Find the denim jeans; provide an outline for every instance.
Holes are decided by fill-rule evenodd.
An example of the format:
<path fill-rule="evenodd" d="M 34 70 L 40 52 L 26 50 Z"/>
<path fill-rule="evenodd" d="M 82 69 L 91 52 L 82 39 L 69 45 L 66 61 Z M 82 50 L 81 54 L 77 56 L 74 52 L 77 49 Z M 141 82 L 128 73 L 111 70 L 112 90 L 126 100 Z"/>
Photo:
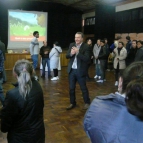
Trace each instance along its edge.
<path fill-rule="evenodd" d="M 4 102 L 5 98 L 3 92 L 2 84 L 3 80 L 1 78 L 0 81 L 0 100 L 3 106 L 4 104 Z"/>
<path fill-rule="evenodd" d="M 101 73 L 100 64 L 96 63 L 96 74 L 97 76 L 101 76 Z"/>
<path fill-rule="evenodd" d="M 47 63 L 48 71 L 48 76 L 52 75 L 51 74 L 50 67 L 50 59 L 48 58 L 42 58 L 42 67 L 43 65 L 42 75 L 45 75 L 45 69 Z"/>
<path fill-rule="evenodd" d="M 6 73 L 5 68 L 4 66 L 3 68 L 3 82 L 7 81 Z"/>
<path fill-rule="evenodd" d="M 101 76 L 101 80 L 104 80 L 105 78 L 105 73 L 106 69 L 105 68 L 106 64 L 106 60 L 100 60 L 100 64 Z"/>
<path fill-rule="evenodd" d="M 33 66 L 34 70 L 37 68 L 38 64 L 38 54 L 34 55 L 31 56 L 33 62 Z"/>

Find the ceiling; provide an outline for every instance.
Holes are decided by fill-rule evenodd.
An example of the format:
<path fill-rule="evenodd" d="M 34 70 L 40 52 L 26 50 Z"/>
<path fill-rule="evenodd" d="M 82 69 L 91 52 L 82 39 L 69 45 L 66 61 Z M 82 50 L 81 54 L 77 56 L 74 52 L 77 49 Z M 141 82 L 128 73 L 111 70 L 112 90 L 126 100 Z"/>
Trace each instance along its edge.
<path fill-rule="evenodd" d="M 49 2 L 60 3 L 67 6 L 70 6 L 79 10 L 83 12 L 84 13 L 90 12 L 95 10 L 95 5 L 99 4 L 110 5 L 115 6 L 129 3 L 137 1 L 140 1 L 138 0 L 34 0 L 32 1 L 36 1 Z"/>

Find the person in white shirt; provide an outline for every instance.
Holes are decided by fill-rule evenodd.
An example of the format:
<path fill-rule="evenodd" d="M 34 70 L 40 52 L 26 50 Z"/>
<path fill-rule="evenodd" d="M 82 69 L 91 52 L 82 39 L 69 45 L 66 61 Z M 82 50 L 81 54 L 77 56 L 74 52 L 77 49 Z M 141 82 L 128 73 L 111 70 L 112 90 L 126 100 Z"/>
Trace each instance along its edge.
<path fill-rule="evenodd" d="M 39 44 L 38 40 L 39 36 L 39 32 L 38 31 L 34 31 L 33 34 L 34 37 L 31 42 L 29 48 L 30 48 L 30 52 L 33 63 L 33 66 L 34 70 L 37 68 L 38 62 L 39 46 Z M 39 79 L 37 78 L 39 77 L 35 76 L 36 79 Z"/>
<path fill-rule="evenodd" d="M 50 67 L 52 71 L 53 69 L 54 75 L 54 77 L 50 80 L 58 80 L 59 79 L 58 75 L 58 71 L 59 61 L 60 54 L 62 51 L 61 47 L 60 47 L 58 42 L 57 41 L 53 43 L 53 47 L 51 51 L 50 52 L 49 56 L 50 60 Z"/>

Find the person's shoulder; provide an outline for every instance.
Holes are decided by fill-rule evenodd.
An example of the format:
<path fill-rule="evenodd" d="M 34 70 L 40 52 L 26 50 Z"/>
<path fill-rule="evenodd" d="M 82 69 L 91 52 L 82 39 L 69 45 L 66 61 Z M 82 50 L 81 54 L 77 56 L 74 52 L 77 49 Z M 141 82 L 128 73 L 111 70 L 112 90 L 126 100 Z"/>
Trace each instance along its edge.
<path fill-rule="evenodd" d="M 75 42 L 73 42 L 69 44 L 71 45 L 69 46 L 74 46 L 75 44 Z"/>
<path fill-rule="evenodd" d="M 98 96 L 94 99 L 96 100 L 97 99 L 102 100 L 106 100 L 116 98 L 116 95 L 112 93 L 111 94 L 100 96 Z"/>
<path fill-rule="evenodd" d="M 39 49 L 43 49 L 45 47 L 43 46 Z"/>
<path fill-rule="evenodd" d="M 87 45 L 87 44 L 83 42 L 81 45 L 81 48 L 88 49 L 89 51 L 89 45 Z"/>
<path fill-rule="evenodd" d="M 108 103 L 106 101 L 112 102 L 116 101 L 117 104 L 123 104 L 124 106 L 125 102 L 124 97 L 123 97 L 120 95 L 119 94 L 117 91 L 115 94 L 112 93 L 108 95 L 101 96 L 97 96 L 93 101 L 93 102 L 97 102 L 102 101 L 103 104 L 103 102 Z"/>
<path fill-rule="evenodd" d="M 18 87 L 16 87 L 8 91 L 7 92 L 6 94 L 8 98 L 14 100 L 18 98 L 19 95 L 20 97 Z"/>
<path fill-rule="evenodd" d="M 126 51 L 126 48 L 124 47 L 123 46 L 122 50 Z"/>
<path fill-rule="evenodd" d="M 31 41 L 37 41 L 37 38 L 35 37 L 33 37 Z"/>

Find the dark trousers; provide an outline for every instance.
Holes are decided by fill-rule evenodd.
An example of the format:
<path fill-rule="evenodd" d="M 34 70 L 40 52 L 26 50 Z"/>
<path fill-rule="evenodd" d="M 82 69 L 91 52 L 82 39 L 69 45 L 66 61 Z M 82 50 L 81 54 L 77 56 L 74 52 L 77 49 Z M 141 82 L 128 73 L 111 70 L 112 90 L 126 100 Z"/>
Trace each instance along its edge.
<path fill-rule="evenodd" d="M 89 67 L 90 69 L 91 64 L 88 64 L 87 70 L 88 68 L 88 70 L 86 77 L 87 78 L 89 79 L 90 78 L 89 75 L 88 71 L 89 72 Z"/>
<path fill-rule="evenodd" d="M 54 75 L 54 77 L 57 77 L 58 75 L 58 69 L 53 69 Z"/>
<path fill-rule="evenodd" d="M 118 62 L 117 68 L 115 70 L 115 81 L 118 81 L 119 80 L 119 76 L 123 71 L 123 69 L 119 69 L 119 64 Z"/>
<path fill-rule="evenodd" d="M 76 98 L 75 94 L 76 82 L 78 81 L 79 84 L 82 92 L 83 98 L 85 103 L 89 104 L 90 102 L 89 94 L 86 84 L 86 76 L 83 76 L 79 75 L 76 69 L 72 69 L 70 73 L 69 74 L 69 86 L 70 90 L 69 88 L 70 92 L 69 90 L 70 98 L 70 103 L 74 105 L 76 105 Z"/>
<path fill-rule="evenodd" d="M 100 66 L 101 76 L 101 80 L 104 80 L 105 78 L 105 73 L 106 69 L 105 68 L 106 64 L 106 60 L 100 60 Z"/>
<path fill-rule="evenodd" d="M 3 106 L 4 104 L 4 102 L 5 98 L 3 92 L 2 84 L 3 80 L 4 79 L 0 78 L 0 100 Z"/>
<path fill-rule="evenodd" d="M 108 68 L 108 58 L 105 63 L 105 70 L 109 69 Z"/>
<path fill-rule="evenodd" d="M 50 59 L 48 58 L 42 58 L 42 67 L 43 65 L 42 75 L 45 76 L 45 69 L 47 63 L 48 71 L 48 76 L 52 75 L 51 74 L 50 67 Z"/>

